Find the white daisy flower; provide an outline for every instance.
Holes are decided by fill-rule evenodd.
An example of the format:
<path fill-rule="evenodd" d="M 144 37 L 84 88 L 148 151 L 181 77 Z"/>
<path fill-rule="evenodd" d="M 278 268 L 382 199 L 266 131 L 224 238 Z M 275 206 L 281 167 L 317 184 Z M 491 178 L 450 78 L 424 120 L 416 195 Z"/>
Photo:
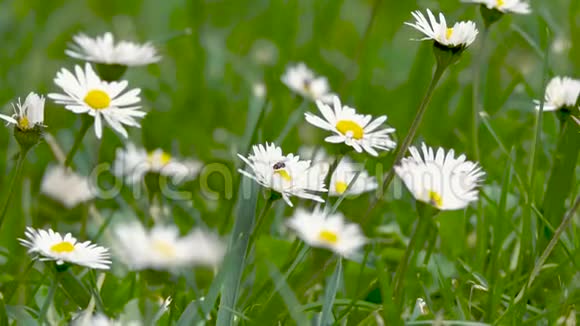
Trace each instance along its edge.
<path fill-rule="evenodd" d="M 10 124 L 14 124 L 17 128 L 23 131 L 34 129 L 36 127 L 44 127 L 44 105 L 45 101 L 44 97 L 31 92 L 26 98 L 23 104 L 21 103 L 19 98 L 17 103 L 12 105 L 15 114 L 11 116 L 0 114 L 0 118 Z"/>
<path fill-rule="evenodd" d="M 237 155 L 241 159 L 251 168 L 251 172 L 245 171 L 241 169 L 238 170 L 241 174 L 254 180 L 264 187 L 271 189 L 281 194 L 283 198 L 289 206 L 293 206 L 289 198 L 292 196 L 323 202 L 325 201 L 314 192 L 327 192 L 324 183 L 325 175 L 320 173 L 320 169 L 311 169 L 311 161 L 302 161 L 299 157 L 292 154 L 283 155 L 281 148 L 273 144 L 266 143 L 266 145 L 253 145 L 253 153 L 246 158 L 240 154 Z"/>
<path fill-rule="evenodd" d="M 177 228 L 172 225 L 156 225 L 151 230 L 147 230 L 139 223 L 135 222 L 116 226 L 115 233 L 118 239 L 116 249 L 121 259 L 133 270 L 153 269 L 162 270 L 172 270 L 199 265 L 215 266 L 219 264 L 224 256 L 226 247 L 216 236 L 199 230 L 195 230 L 186 236 L 181 237 Z"/>
<path fill-rule="evenodd" d="M 439 148 L 435 154 L 433 149 L 422 143 L 422 156 L 416 147 L 409 147 L 411 157 L 404 158 L 399 165 L 395 166 L 395 171 L 415 198 L 415 199 L 432 205 L 440 210 L 455 210 L 465 208 L 469 203 L 478 199 L 478 193 L 477 189 L 485 174 L 478 164 L 467 160 L 463 154 L 455 158 L 454 150 L 449 150 L 446 155 L 444 149 Z"/>
<path fill-rule="evenodd" d="M 27 227 L 25 234 L 27 239 L 19 239 L 20 243 L 24 246 L 29 248 L 28 252 L 32 254 L 37 254 L 41 256 L 40 261 L 56 261 L 57 264 L 71 263 L 95 269 L 109 269 L 111 263 L 109 251 L 105 248 L 92 243 L 89 241 L 79 242 L 68 232 L 64 237 L 51 229 L 47 230 L 37 230 L 31 227 Z"/>
<path fill-rule="evenodd" d="M 100 36 L 92 38 L 82 33 L 76 35 L 72 38 L 76 44 L 72 44 L 70 49 L 64 51 L 68 56 L 86 61 L 111 65 L 138 66 L 151 64 L 162 60 L 154 46 L 149 42 L 142 44 L 126 41 L 118 41 L 116 45 L 112 33 L 108 32 Z"/>
<path fill-rule="evenodd" d="M 330 156 L 323 148 L 319 147 L 305 146 L 301 146 L 298 151 L 300 157 L 311 161 L 311 170 L 317 170 L 317 173 L 322 175 L 327 176 L 330 168 L 334 161 L 334 157 Z"/>
<path fill-rule="evenodd" d="M 113 129 L 127 138 L 128 134 L 123 125 L 140 128 L 140 125 L 135 118 L 143 118 L 147 113 L 140 111 L 141 106 L 137 105 L 140 101 L 139 94 L 141 90 L 137 88 L 121 94 L 128 86 L 128 81 L 114 82 L 106 82 L 101 80 L 93 70 L 90 64 L 86 64 L 84 70 L 79 66 L 75 66 L 75 72 L 76 76 L 66 69 L 62 68 L 58 73 L 54 80 L 55 84 L 62 88 L 65 94 L 52 93 L 47 96 L 52 99 L 57 103 L 64 105 L 66 109 L 78 114 L 86 113 L 94 117 L 95 121 L 95 132 L 97 137 L 101 139 L 102 133 L 102 118 Z"/>
<path fill-rule="evenodd" d="M 469 3 L 473 3 L 485 5 L 489 9 L 494 9 L 504 13 L 527 14 L 531 13 L 530 5 L 526 2 L 521 0 L 462 0 L 462 2 Z"/>
<path fill-rule="evenodd" d="M 554 111 L 565 108 L 569 109 L 574 107 L 580 95 L 580 80 L 575 79 L 568 77 L 562 77 L 559 76 L 552 78 L 548 84 L 545 92 L 544 111 Z M 540 110 L 540 102 L 536 100 L 536 109 Z"/>
<path fill-rule="evenodd" d="M 349 257 L 358 251 L 367 241 L 361 230 L 360 226 L 356 224 L 345 223 L 344 217 L 341 213 L 337 213 L 329 215 L 318 207 L 311 212 L 299 208 L 287 222 L 287 226 L 296 232 L 299 237 L 310 246 L 324 248 L 328 249 L 342 256 Z"/>
<path fill-rule="evenodd" d="M 288 67 L 285 73 L 281 78 L 282 82 L 293 91 L 306 98 L 313 100 L 327 100 L 332 94 L 330 91 L 330 87 L 326 77 L 321 76 L 317 77 L 303 62 L 296 65 Z"/>
<path fill-rule="evenodd" d="M 76 326 L 140 326 L 143 324 L 138 321 L 123 321 L 111 319 L 105 315 L 101 313 L 91 314 L 86 312 L 79 315 L 71 323 L 71 325 Z"/>
<path fill-rule="evenodd" d="M 202 167 L 202 163 L 194 160 L 180 160 L 173 157 L 169 154 L 160 149 L 148 152 L 143 148 L 138 148 L 132 143 L 128 143 L 125 149 L 121 148 L 117 149 L 116 158 L 113 167 L 113 174 L 120 178 L 124 177 L 128 184 L 135 184 L 140 182 L 147 173 L 151 172 L 173 178 L 174 182 L 183 182 L 194 178 L 198 174 Z"/>
<path fill-rule="evenodd" d="M 475 41 L 478 31 L 474 22 L 470 21 L 464 21 L 456 23 L 452 27 L 448 27 L 444 16 L 441 12 L 439 15 L 439 23 L 436 19 L 431 11 L 427 9 L 429 21 L 426 18 L 420 11 L 415 11 L 411 13 L 417 22 L 413 23 L 405 22 L 405 24 L 412 27 L 425 34 L 425 37 L 419 40 L 434 40 L 439 44 L 449 48 L 462 47 L 467 47 Z"/>
<path fill-rule="evenodd" d="M 348 190 L 347 195 L 358 195 L 370 191 L 375 190 L 378 186 L 376 178 L 369 176 L 362 166 L 358 166 L 347 157 L 344 157 L 339 163 L 333 173 L 330 180 L 329 193 L 330 196 L 340 196 L 344 194 L 347 188 L 357 174 L 359 172 L 357 179 Z"/>
<path fill-rule="evenodd" d="M 59 165 L 57 166 L 50 166 L 46 171 L 42 180 L 41 187 L 41 192 L 51 198 L 61 203 L 67 208 L 72 208 L 81 203 L 89 201 L 95 198 L 97 194 L 91 187 L 88 178 L 81 176 Z"/>
<path fill-rule="evenodd" d="M 321 118 L 311 113 L 305 113 L 306 121 L 315 126 L 332 132 L 336 134 L 326 137 L 324 140 L 330 143 L 343 143 L 354 148 L 358 153 L 365 151 L 374 156 L 379 156 L 375 149 L 384 150 L 389 150 L 395 148 L 396 144 L 389 135 L 396 130 L 392 128 L 387 128 L 376 130 L 387 120 L 387 116 L 380 116 L 372 121 L 372 116 L 359 114 L 352 108 L 348 106 L 342 106 L 338 97 L 334 95 L 333 100 L 334 111 L 329 104 L 318 101 L 316 103 L 324 119 Z"/>

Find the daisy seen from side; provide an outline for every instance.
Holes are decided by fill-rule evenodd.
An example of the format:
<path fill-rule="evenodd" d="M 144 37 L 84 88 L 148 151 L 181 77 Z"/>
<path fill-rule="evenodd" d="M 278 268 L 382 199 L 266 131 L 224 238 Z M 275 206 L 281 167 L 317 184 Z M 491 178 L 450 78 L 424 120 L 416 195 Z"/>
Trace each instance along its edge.
<path fill-rule="evenodd" d="M 0 114 L 0 119 L 5 120 L 8 124 L 12 124 L 22 131 L 28 131 L 34 129 L 39 129 L 44 127 L 44 109 L 45 99 L 44 97 L 33 92 L 30 92 L 27 96 L 23 104 L 20 99 L 14 104 L 12 106 L 14 113 L 12 116 Z"/>
<path fill-rule="evenodd" d="M 152 151 L 147 151 L 146 149 L 137 147 L 134 143 L 129 143 L 123 148 L 118 148 L 116 152 L 116 157 L 113 166 L 113 174 L 120 178 L 124 178 L 128 184 L 136 184 L 142 181 L 145 175 L 150 172 L 173 178 L 173 181 L 179 183 L 195 178 L 203 166 L 201 162 L 191 159 L 182 160 L 175 157 L 159 148 Z"/>
<path fill-rule="evenodd" d="M 89 179 L 61 166 L 54 165 L 47 168 L 41 183 L 41 192 L 51 198 L 63 204 L 66 208 L 70 209 L 81 203 L 89 201 L 95 198 L 97 194 L 91 187 Z"/>
<path fill-rule="evenodd" d="M 292 217 L 286 221 L 286 225 L 296 233 L 298 237 L 310 246 L 328 249 L 339 255 L 346 257 L 350 257 L 357 252 L 368 242 L 359 225 L 346 222 L 343 215 L 340 213 L 329 214 L 318 206 L 312 211 L 307 211 L 301 208 L 297 209 Z"/>
<path fill-rule="evenodd" d="M 502 13 L 527 14 L 532 13 L 528 2 L 520 0 L 462 0 L 462 2 L 467 3 L 471 3 L 484 5 L 487 9 L 494 9 Z"/>
<path fill-rule="evenodd" d="M 180 236 L 178 229 L 173 225 L 155 225 L 152 229 L 148 230 L 137 221 L 116 226 L 114 230 L 117 239 L 115 249 L 122 261 L 132 270 L 154 269 L 171 271 L 183 268 L 202 265 L 207 266 L 215 266 L 220 263 L 225 253 L 226 247 L 217 236 L 198 229 L 184 236 Z"/>
<path fill-rule="evenodd" d="M 105 248 L 92 243 L 90 241 L 80 242 L 69 233 L 63 236 L 57 232 L 55 232 L 51 229 L 45 230 L 38 230 L 28 226 L 25 233 L 26 239 L 19 239 L 20 243 L 29 249 L 28 252 L 39 256 L 41 261 L 55 261 L 59 266 L 68 263 L 88 267 L 94 269 L 109 269 L 111 263 L 109 251 Z"/>
<path fill-rule="evenodd" d="M 412 194 L 416 200 L 429 204 L 440 210 L 455 210 L 462 209 L 478 199 L 478 188 L 485 174 L 478 164 L 467 160 L 465 155 L 461 154 L 457 158 L 453 149 L 446 152 L 441 147 L 437 151 L 423 143 L 421 147 L 421 153 L 414 145 L 408 149 L 412 156 L 403 159 L 399 165 L 395 166 L 395 172 L 402 180 L 407 188 Z"/>
<path fill-rule="evenodd" d="M 576 104 L 580 95 L 580 80 L 567 77 L 555 76 L 557 77 L 552 78 L 548 84 L 545 91 L 545 97 L 543 111 L 555 111 L 563 109 L 571 110 Z M 536 110 L 540 110 L 540 101 L 536 100 Z"/>
<path fill-rule="evenodd" d="M 73 37 L 74 43 L 64 52 L 69 56 L 78 59 L 91 62 L 110 65 L 139 66 L 155 63 L 161 60 L 161 57 L 154 46 L 149 42 L 141 44 L 122 40 L 116 42 L 112 33 L 106 32 L 101 36 L 97 36 L 93 38 L 83 33 L 79 33 Z"/>
<path fill-rule="evenodd" d="M 445 17 L 441 12 L 439 15 L 439 23 L 431 11 L 427 9 L 428 20 L 421 11 L 416 11 L 412 12 L 412 16 L 416 19 L 414 23 L 405 22 L 405 24 L 414 28 L 424 34 L 425 37 L 419 40 L 432 40 L 443 47 L 450 48 L 465 48 L 471 45 L 475 40 L 478 34 L 478 31 L 474 22 L 470 21 L 463 21 L 455 23 L 452 27 L 448 27 Z"/>

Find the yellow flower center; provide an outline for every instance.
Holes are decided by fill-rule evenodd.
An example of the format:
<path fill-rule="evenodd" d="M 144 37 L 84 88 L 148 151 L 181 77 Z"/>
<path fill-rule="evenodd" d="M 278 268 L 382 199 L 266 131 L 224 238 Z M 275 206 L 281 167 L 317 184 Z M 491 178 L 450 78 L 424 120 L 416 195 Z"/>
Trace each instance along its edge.
<path fill-rule="evenodd" d="M 497 5 L 498 8 L 503 6 L 505 3 L 505 1 L 503 0 L 498 0 L 496 1 Z"/>
<path fill-rule="evenodd" d="M 57 253 L 69 253 L 74 251 L 74 245 L 67 241 L 63 241 L 63 242 L 58 243 L 50 247 L 50 250 Z"/>
<path fill-rule="evenodd" d="M 289 174 L 285 169 L 278 169 L 280 170 L 275 170 L 275 172 L 273 173 L 280 175 L 280 177 L 289 182 L 292 181 L 292 177 Z"/>
<path fill-rule="evenodd" d="M 18 127 L 21 129 L 30 129 L 30 124 L 29 119 L 25 116 L 23 116 L 19 118 L 18 123 Z"/>
<path fill-rule="evenodd" d="M 148 157 L 149 163 L 153 164 L 158 163 L 161 165 L 165 165 L 169 163 L 171 160 L 171 155 L 165 152 L 161 151 L 162 152 L 155 151 L 153 152 L 148 153 Z"/>
<path fill-rule="evenodd" d="M 348 186 L 349 185 L 345 182 L 341 181 L 337 181 L 336 183 L 335 181 L 335 189 L 337 193 L 342 194 L 347 190 Z"/>
<path fill-rule="evenodd" d="M 84 99 L 84 102 L 92 108 L 97 110 L 102 109 L 109 107 L 111 100 L 108 94 L 102 90 L 94 89 L 95 90 L 90 90 L 87 94 Z"/>
<path fill-rule="evenodd" d="M 438 208 L 440 208 L 443 204 L 441 195 L 434 191 L 429 191 L 429 200 L 432 205 Z"/>
<path fill-rule="evenodd" d="M 353 121 L 349 120 L 341 120 L 337 122 L 336 127 L 338 131 L 344 135 L 348 135 L 350 134 L 353 138 L 358 139 L 362 139 L 364 134 L 364 130 L 363 129 L 360 125 Z"/>
<path fill-rule="evenodd" d="M 447 28 L 446 35 L 446 39 L 450 39 L 453 33 L 453 28 Z"/>
<path fill-rule="evenodd" d="M 155 240 L 152 246 L 155 251 L 160 254 L 166 257 L 174 257 L 175 255 L 175 247 L 170 244 L 164 241 L 160 240 Z"/>
<path fill-rule="evenodd" d="M 303 88 L 306 92 L 310 92 L 311 82 L 313 82 L 309 79 L 307 78 L 303 80 Z"/>
<path fill-rule="evenodd" d="M 322 241 L 332 245 L 336 244 L 338 241 L 338 236 L 335 232 L 327 230 L 321 230 L 318 237 L 320 241 Z"/>

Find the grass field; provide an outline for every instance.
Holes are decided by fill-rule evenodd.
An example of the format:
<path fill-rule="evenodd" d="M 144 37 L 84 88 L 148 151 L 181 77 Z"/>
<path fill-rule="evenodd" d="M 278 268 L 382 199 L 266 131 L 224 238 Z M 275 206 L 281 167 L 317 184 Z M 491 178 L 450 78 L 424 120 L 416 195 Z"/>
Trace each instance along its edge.
<path fill-rule="evenodd" d="M 12 105 L 32 92 L 44 95 L 64 92 L 53 80 L 62 68 L 71 70 L 85 62 L 65 55 L 77 33 L 93 37 L 110 31 L 117 39 L 151 43 L 162 57 L 157 63 L 129 68 L 120 79 L 128 81 L 128 89 L 141 88 L 139 105 L 146 114 L 138 127 L 127 127 L 127 139 L 103 122 L 103 137 L 97 138 L 89 114 L 75 114 L 47 96 L 44 111 L 44 134 L 25 156 L 14 134 L 36 137 L 34 128 L 18 132 L 23 125 L 0 127 L 0 206 L 7 209 L 0 218 L 0 325 L 107 325 L 133 323 L 151 325 L 576 325 L 580 307 L 580 233 L 578 156 L 580 129 L 571 116 L 579 117 L 578 103 L 557 112 L 538 112 L 534 101 L 543 99 L 548 82 L 555 76 L 580 77 L 580 1 L 571 0 L 530 0 L 531 15 L 507 13 L 486 29 L 479 6 L 454 0 L 426 1 L 354 0 L 123 0 L 0 0 L 0 113 L 12 116 Z M 307 155 L 308 148 L 336 157 L 347 156 L 379 181 L 377 189 L 355 196 L 323 197 L 325 207 L 342 213 L 348 222 L 359 225 L 368 242 L 354 253 L 341 255 L 312 243 L 287 226 L 296 212 L 313 212 L 317 202 L 292 196 L 292 208 L 274 192 L 243 176 L 237 170 L 253 171 L 237 156 L 249 157 L 253 145 L 274 142 L 285 153 Z M 418 148 L 422 143 L 463 154 L 486 171 L 476 199 L 462 209 L 435 211 L 416 199 L 396 174 L 389 185 L 383 182 L 395 164 L 405 139 Z M 343 144 L 324 142 L 332 134 L 305 121 L 304 111 L 321 116 L 316 102 L 293 91 L 280 80 L 288 68 L 301 62 L 328 81 L 331 91 L 360 114 L 389 117 L 382 126 L 396 129 L 390 136 L 399 146 L 374 156 Z M 443 73 L 428 102 L 428 90 L 437 65 L 433 41 L 416 42 L 423 34 L 404 23 L 413 21 L 412 10 L 443 12 L 448 22 L 474 20 L 480 34 Z M 51 229 L 110 249 L 112 263 L 109 270 L 36 260 L 18 240 L 25 238 L 25 228 Z M 132 184 L 115 173 L 116 158 L 129 141 L 150 152 L 159 148 L 167 152 L 157 159 L 191 163 L 196 176 L 167 185 L 156 179 L 160 171 L 149 171 Z M 174 224 L 182 235 L 199 232 L 198 246 L 158 249 L 166 255 L 142 268 L 134 268 L 123 259 L 123 250 L 131 252 L 135 261 L 147 260 L 152 254 L 138 242 L 135 230 L 125 233 L 126 248 L 119 244 L 119 226 L 138 222 L 148 228 Z M 53 195 L 40 189 L 48 168 L 63 164 L 77 138 L 81 141 L 68 166 L 92 182 L 92 199 L 68 206 L 55 198 L 54 190 L 64 197 L 78 195 L 77 188 L 58 177 L 52 180 Z M 175 248 L 200 259 L 174 268 L 167 267 L 176 257 Z M 320 245 L 333 248 L 340 239 L 319 235 Z M 427 109 L 418 129 L 410 128 L 421 106 Z M 88 320 L 91 314 L 102 317 L 103 324 Z M 270 175 L 280 180 L 287 178 L 278 171 Z M 438 198 L 429 193 L 431 204 L 437 206 Z"/>

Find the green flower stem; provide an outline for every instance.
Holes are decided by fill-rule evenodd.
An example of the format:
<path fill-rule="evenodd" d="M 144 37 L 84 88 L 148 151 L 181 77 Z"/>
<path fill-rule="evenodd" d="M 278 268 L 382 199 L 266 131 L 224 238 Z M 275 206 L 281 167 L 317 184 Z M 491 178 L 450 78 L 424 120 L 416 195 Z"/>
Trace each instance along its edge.
<path fill-rule="evenodd" d="M 366 214 L 362 219 L 363 223 L 370 215 L 370 214 L 378 204 L 384 192 L 393 180 L 395 173 L 394 167 L 399 163 L 404 156 L 408 148 L 413 141 L 424 115 L 433 95 L 434 91 L 445 71 L 451 62 L 438 60 L 437 66 L 427 90 L 427 91 L 419 107 L 411 126 L 402 143 L 398 148 L 394 161 L 389 171 L 385 176 L 382 182 L 382 190 L 370 206 Z"/>
<path fill-rule="evenodd" d="M 266 216 L 273 204 L 278 198 L 272 194 L 267 200 L 262 209 L 260 214 L 257 219 L 252 232 L 249 239 L 248 245 L 248 249 L 246 255 L 250 253 L 253 245 L 259 234 L 259 232 L 266 218 Z"/>
<path fill-rule="evenodd" d="M 536 262 L 527 282 L 523 286 L 518 295 L 515 299 L 515 303 L 522 302 L 526 302 L 521 300 L 526 297 L 527 291 L 531 286 L 533 282 L 540 272 L 548 258 L 556 246 L 559 240 L 563 233 L 569 225 L 576 212 L 580 207 L 580 194 L 575 199 L 573 205 L 563 218 L 561 223 L 555 231 L 553 236 L 540 257 Z"/>
<path fill-rule="evenodd" d="M 393 289 L 394 287 L 393 298 L 398 304 L 399 309 L 402 308 L 404 302 L 404 298 L 402 294 L 405 277 L 410 266 L 416 258 L 417 253 L 418 253 L 428 237 L 428 227 L 430 224 L 430 220 L 436 215 L 438 211 L 427 204 L 417 201 L 418 221 L 411 235 L 409 243 L 405 251 L 403 258 L 397 268 L 393 281 Z"/>
<path fill-rule="evenodd" d="M 325 178 L 324 182 L 325 183 L 323 184 L 328 186 L 327 190 L 328 189 L 326 201 L 329 202 L 331 187 L 334 186 L 330 184 L 332 176 L 338 165 L 343 157 L 343 154 L 339 153 L 335 157 L 332 163 L 329 167 L 328 173 Z"/>
<path fill-rule="evenodd" d="M 297 125 L 299 121 L 302 121 L 304 114 L 308 107 L 309 100 L 304 99 L 299 107 L 292 113 L 283 129 L 278 137 L 276 138 L 275 143 L 280 146 L 284 141 L 292 129 Z"/>
<path fill-rule="evenodd" d="M 576 168 L 580 149 L 580 127 L 567 116 L 563 121 L 558 143 L 550 176 L 544 198 L 543 209 L 544 216 L 552 225 L 556 225 L 560 222 L 559 219 L 565 213 L 565 203 L 571 192 L 574 179 L 574 172 Z M 547 239 L 552 234 L 545 228 L 544 232 Z"/>
<path fill-rule="evenodd" d="M 473 68 L 472 98 L 472 122 L 471 135 L 473 158 L 478 162 L 480 157 L 479 144 L 479 113 L 481 105 L 480 100 L 481 69 L 485 62 L 485 49 L 487 42 L 489 29 L 484 26 L 481 38 L 481 46 L 479 50 L 478 57 Z"/>
<path fill-rule="evenodd" d="M 47 320 L 46 319 L 49 306 L 53 299 L 56 292 L 56 290 L 58 286 L 61 273 L 62 272 L 55 272 L 55 273 L 53 281 L 49 289 L 48 295 L 47 296 L 43 304 L 39 313 L 39 317 L 40 325 L 47 324 L 48 324 Z"/>
<path fill-rule="evenodd" d="M 71 166 L 72 161 L 75 155 L 81 144 L 83 139 L 92 123 L 91 117 L 87 115 L 82 115 L 82 121 L 81 128 L 74 141 L 73 145 L 71 149 L 67 155 L 65 161 L 64 166 L 67 167 Z"/>
<path fill-rule="evenodd" d="M 7 190 L 7 194 L 1 207 L 0 214 L 0 231 L 4 221 L 5 216 L 7 212 L 9 203 L 14 192 L 15 185 L 20 176 L 22 172 L 25 159 L 28 149 L 22 148 L 18 155 L 16 166 L 13 170 Z"/>

